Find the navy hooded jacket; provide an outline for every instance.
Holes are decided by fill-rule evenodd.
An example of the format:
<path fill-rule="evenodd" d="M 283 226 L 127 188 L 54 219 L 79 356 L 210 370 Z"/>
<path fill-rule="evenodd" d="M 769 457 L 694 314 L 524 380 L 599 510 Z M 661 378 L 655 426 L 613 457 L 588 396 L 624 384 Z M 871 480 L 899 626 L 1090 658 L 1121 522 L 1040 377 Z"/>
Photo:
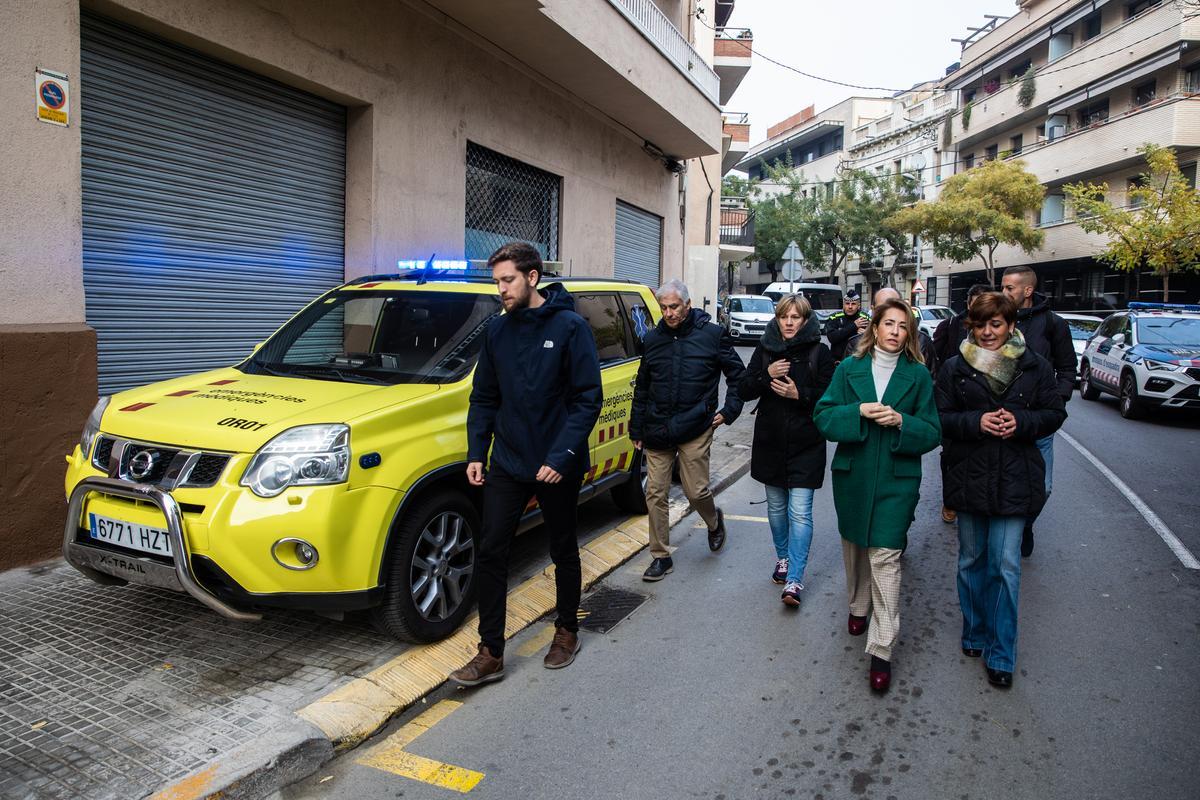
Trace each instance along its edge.
<path fill-rule="evenodd" d="M 554 283 L 539 291 L 546 301 L 537 308 L 523 308 L 493 319 L 486 330 L 474 376 L 467 422 L 469 462 L 486 462 L 490 445 L 490 464 L 517 479 L 534 480 L 539 469 L 545 464 L 569 479 L 579 478 L 590 464 L 588 440 L 602 407 L 603 389 L 594 338 L 586 321 L 574 311 L 574 301 L 561 283 Z"/>

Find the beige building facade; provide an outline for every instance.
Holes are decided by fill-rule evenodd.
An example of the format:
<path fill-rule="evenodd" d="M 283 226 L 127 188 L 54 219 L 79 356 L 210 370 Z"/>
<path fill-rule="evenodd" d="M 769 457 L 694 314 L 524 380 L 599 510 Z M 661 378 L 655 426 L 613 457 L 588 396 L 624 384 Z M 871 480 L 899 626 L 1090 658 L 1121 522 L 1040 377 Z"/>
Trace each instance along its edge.
<path fill-rule="evenodd" d="M 1034 221 L 1046 233 L 1043 247 L 1032 255 L 1012 247 L 1002 247 L 994 257 L 997 271 L 1013 265 L 1033 265 L 1054 307 L 1060 310 L 1110 308 L 1134 300 L 1161 300 L 1160 283 L 1152 274 L 1117 273 L 1093 259 L 1106 240 L 1082 230 L 1065 200 L 1063 185 L 1083 181 L 1107 184 L 1109 201 L 1123 206 L 1129 186 L 1145 167 L 1137 148 L 1148 142 L 1173 148 L 1193 186 L 1200 147 L 1200 17 L 1190 17 L 1172 0 L 1092 0 L 1075 3 L 1029 0 L 1017 4 L 1016 13 L 966 41 L 960 65 L 940 85 L 954 97 L 953 154 L 956 172 L 995 158 L 1019 159 L 1047 189 L 1044 205 Z M 937 301 L 960 303 L 969 285 L 984 278 L 980 265 L 936 262 Z M 1194 302 L 1200 289 L 1193 278 L 1172 282 L 1172 300 Z M 1036 92 L 1028 108 L 1018 102 L 1022 74 L 1033 66 Z"/>
<path fill-rule="evenodd" d="M 236 331 L 278 324 L 262 310 L 291 273 L 314 285 L 395 270 L 398 260 L 487 256 L 478 248 L 536 230 L 544 255 L 568 274 L 610 276 L 632 268 L 656 280 L 685 275 L 689 249 L 681 164 L 695 157 L 721 158 L 720 78 L 695 49 L 688 0 L 427 0 L 403 0 L 356 9 L 320 2 L 204 2 L 15 0 L 0 10 L 2 167 L 7 179 L 0 219 L 0 454 L 0 494 L 10 511 L 0 532 L 0 569 L 54 554 L 62 526 L 62 465 L 99 393 L 137 378 L 198 371 L 167 344 L 186 334 L 197 351 L 210 337 L 249 350 Z M 226 253 L 219 264 L 204 262 L 205 241 L 189 239 L 189 224 L 212 211 L 214 252 L 243 236 L 294 273 L 263 270 L 256 258 Z M 69 90 L 66 127 L 37 120 L 38 69 L 54 73 Z M 142 226 L 110 201 L 132 192 L 129 208 L 181 206 L 170 225 Z M 236 161 L 285 139 L 301 143 L 293 158 L 254 169 Z M 622 219 L 658 230 L 645 252 L 622 252 Z M 172 322 L 159 318 L 176 286 L 202 299 Z M 273 186 L 290 186 L 284 237 L 271 227 Z M 312 108 L 312 130 L 336 120 L 320 148 L 305 149 Z M 148 143 L 170 140 L 182 156 L 166 165 Z M 150 320 L 180 335 L 136 337 L 140 320 Z M 306 183 L 310 161 L 322 161 L 322 185 Z M 150 304 L 121 314 L 122 294 Z M 210 190 L 197 183 L 216 172 L 227 182 Z M 278 302 L 271 312 L 284 317 L 296 309 Z M 253 104 L 232 106 L 250 91 Z M 183 198 L 201 197 L 190 211 Z M 318 261 L 327 272 L 307 272 Z"/>

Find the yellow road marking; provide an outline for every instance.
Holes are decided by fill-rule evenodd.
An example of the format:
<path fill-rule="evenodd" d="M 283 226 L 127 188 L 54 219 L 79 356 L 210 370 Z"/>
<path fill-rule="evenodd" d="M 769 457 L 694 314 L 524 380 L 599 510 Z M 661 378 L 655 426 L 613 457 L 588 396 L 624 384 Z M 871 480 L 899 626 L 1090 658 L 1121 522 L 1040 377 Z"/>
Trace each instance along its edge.
<path fill-rule="evenodd" d="M 531 657 L 549 646 L 553 638 L 555 631 L 554 625 L 550 624 L 544 627 L 541 631 L 531 636 L 519 646 L 516 650 L 517 655 L 523 657 Z"/>
<path fill-rule="evenodd" d="M 367 751 L 355 763 L 419 781 L 465 793 L 470 791 L 484 778 L 484 774 L 406 752 L 405 747 L 461 706 L 461 702 L 450 700 L 442 700 L 406 724 L 380 744 Z"/>
<path fill-rule="evenodd" d="M 430 759 L 398 749 L 377 753 L 360 759 L 357 763 L 392 773 L 396 775 L 464 793 L 471 791 L 485 776 L 481 773 Z"/>
<path fill-rule="evenodd" d="M 765 523 L 769 522 L 768 517 L 725 514 L 724 517 L 727 520 Z M 706 524 L 702 521 L 694 525 L 694 529 L 707 528 Z"/>

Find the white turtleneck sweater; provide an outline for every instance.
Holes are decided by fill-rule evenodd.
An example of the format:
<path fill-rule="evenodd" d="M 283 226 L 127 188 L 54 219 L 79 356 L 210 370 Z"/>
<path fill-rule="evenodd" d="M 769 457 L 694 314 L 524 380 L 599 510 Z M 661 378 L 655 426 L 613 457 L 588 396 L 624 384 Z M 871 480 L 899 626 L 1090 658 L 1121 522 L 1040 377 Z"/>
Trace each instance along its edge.
<path fill-rule="evenodd" d="M 881 402 L 887 387 L 900 357 L 900 353 L 890 353 L 877 346 L 873 348 L 872 359 L 872 373 L 877 397 L 877 401 Z"/>

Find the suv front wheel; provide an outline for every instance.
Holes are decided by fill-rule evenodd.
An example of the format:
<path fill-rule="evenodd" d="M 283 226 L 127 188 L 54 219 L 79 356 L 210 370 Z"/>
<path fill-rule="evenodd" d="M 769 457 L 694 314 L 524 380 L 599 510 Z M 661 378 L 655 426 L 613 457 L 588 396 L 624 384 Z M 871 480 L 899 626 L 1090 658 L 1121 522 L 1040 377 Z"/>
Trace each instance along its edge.
<path fill-rule="evenodd" d="M 458 629 L 474 604 L 475 595 L 476 541 L 480 529 L 478 515 L 470 500 L 458 491 L 448 490 L 424 498 L 405 514 L 392 535 L 398 537 L 391 550 L 390 563 L 385 565 L 386 585 L 383 602 L 372 611 L 374 622 L 385 632 L 401 640 L 413 642 L 430 642 L 444 639 Z"/>

